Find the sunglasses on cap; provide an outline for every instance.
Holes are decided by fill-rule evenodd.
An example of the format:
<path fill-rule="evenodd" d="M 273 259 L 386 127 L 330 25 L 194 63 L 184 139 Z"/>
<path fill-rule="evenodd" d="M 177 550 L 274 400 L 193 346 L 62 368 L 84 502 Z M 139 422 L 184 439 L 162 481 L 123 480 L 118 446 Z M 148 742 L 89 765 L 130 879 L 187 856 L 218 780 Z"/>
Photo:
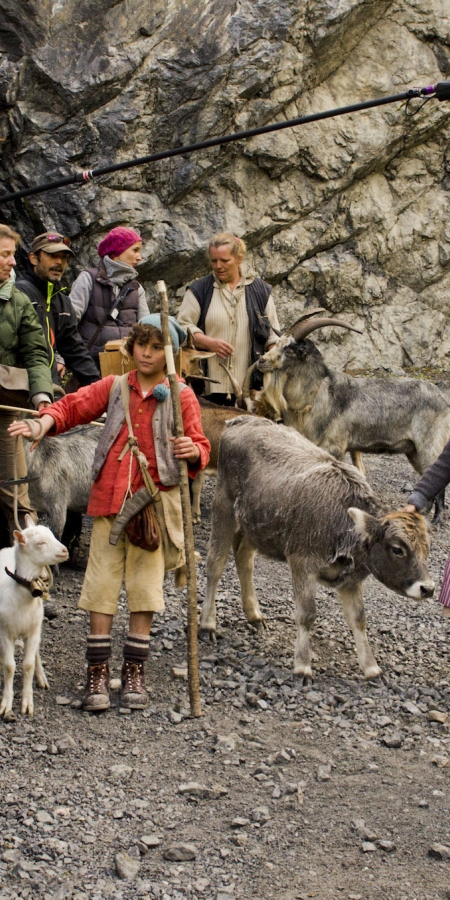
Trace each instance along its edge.
<path fill-rule="evenodd" d="M 62 243 L 68 247 L 70 247 L 71 243 L 70 239 L 65 237 L 63 237 L 58 234 L 47 234 L 49 235 L 45 235 L 44 239 L 50 242 L 55 242 Z"/>

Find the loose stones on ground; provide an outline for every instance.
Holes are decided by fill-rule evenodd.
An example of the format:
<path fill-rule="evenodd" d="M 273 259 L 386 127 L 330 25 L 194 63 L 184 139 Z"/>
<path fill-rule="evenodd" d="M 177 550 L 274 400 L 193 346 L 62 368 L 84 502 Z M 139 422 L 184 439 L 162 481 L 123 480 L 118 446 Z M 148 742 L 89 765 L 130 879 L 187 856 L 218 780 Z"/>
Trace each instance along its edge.
<path fill-rule="evenodd" d="M 179 843 L 168 846 L 163 852 L 164 859 L 171 861 L 190 861 L 196 858 L 198 851 L 194 845 L 189 843 Z"/>
<path fill-rule="evenodd" d="M 122 879 L 131 879 L 135 878 L 140 868 L 140 863 L 138 859 L 132 857 L 123 850 L 115 855 L 115 865 L 118 876 Z"/>
<path fill-rule="evenodd" d="M 69 871 L 75 883 L 84 885 L 72 893 L 79 900 L 133 900 L 138 897 L 178 900 L 189 877 L 193 885 L 206 874 L 210 883 L 204 892 L 206 900 L 225 894 L 226 875 L 238 871 L 244 885 L 263 882 L 264 866 L 256 853 L 270 851 L 271 874 L 281 880 L 298 858 L 301 862 L 318 840 L 311 811 L 320 819 L 317 797 L 330 818 L 347 791 L 346 776 L 366 785 L 385 763 L 399 772 L 408 786 L 408 764 L 423 760 L 424 779 L 407 801 L 412 816 L 423 815 L 425 823 L 439 819 L 444 804 L 448 772 L 450 687 L 443 666 L 433 674 L 446 652 L 441 624 L 421 607 L 397 608 L 378 598 L 367 618 L 383 646 L 377 650 L 388 664 L 383 682 L 366 684 L 354 674 L 353 645 L 336 624 L 335 604 L 325 591 L 321 597 L 315 647 L 324 664 L 311 690 L 300 687 L 291 673 L 291 626 L 269 608 L 274 588 L 268 584 L 263 601 L 273 621 L 262 645 L 230 616 L 216 650 L 201 659 L 203 718 L 197 722 L 185 717 L 187 690 L 183 679 L 170 677 L 175 662 L 182 660 L 185 648 L 178 594 L 168 597 L 167 611 L 159 626 L 160 656 L 149 664 L 156 699 L 148 718 L 132 714 L 124 721 L 112 716 L 83 719 L 67 704 L 56 704 L 51 694 L 32 720 L 1 726 L 0 755 L 10 778 L 4 805 L 8 815 L 0 833 L 4 852 L 19 850 L 15 862 L 0 861 L 0 873 L 22 888 L 35 877 L 28 864 L 43 864 L 47 881 Z M 448 858 L 426 858 L 430 846 L 448 847 L 447 831 L 436 826 L 420 848 L 389 828 L 379 828 L 380 817 L 341 848 L 338 828 L 327 836 L 329 855 L 358 858 L 363 866 L 395 866 L 397 857 L 414 850 L 408 864 L 415 873 L 428 864 L 438 876 L 448 865 Z M 73 660 L 63 640 L 54 648 L 55 632 L 51 632 L 53 658 L 67 654 L 67 668 L 55 678 L 59 697 L 68 697 Z M 113 874 L 118 847 L 135 861 L 134 853 L 141 853 L 141 870 L 129 879 Z M 164 860 L 163 850 L 172 847 L 176 833 L 179 842 L 201 847 L 194 860 Z M 335 641 L 341 651 L 338 665 L 325 659 L 329 641 Z M 267 709 L 245 703 L 248 692 L 267 704 Z M 29 851 L 30 839 L 39 842 L 44 861 Z M 381 740 L 398 734 L 402 745 L 387 747 Z M 369 822 L 371 798 L 367 792 L 361 812 Z M 33 773 L 26 790 L 16 774 Z M 329 780 L 316 780 L 320 768 L 328 766 Z M 290 843 L 291 819 L 300 834 Z M 402 793 L 394 786 L 382 788 L 384 795 Z M 72 733 L 75 746 L 70 742 L 61 753 L 67 733 Z M 169 709 L 176 713 L 175 728 L 167 717 Z M 47 841 L 67 838 L 58 849 Z M 173 651 L 162 647 L 162 638 L 173 644 Z M 243 819 L 246 824 L 230 827 L 234 819 Z M 81 660 L 85 634 L 79 633 Z M 214 840 L 202 842 L 204 834 L 214 834 Z M 162 890 L 154 895 L 152 885 L 159 883 Z M 375 846 L 363 854 L 363 843 Z M 73 692 L 80 676 L 77 669 Z"/>

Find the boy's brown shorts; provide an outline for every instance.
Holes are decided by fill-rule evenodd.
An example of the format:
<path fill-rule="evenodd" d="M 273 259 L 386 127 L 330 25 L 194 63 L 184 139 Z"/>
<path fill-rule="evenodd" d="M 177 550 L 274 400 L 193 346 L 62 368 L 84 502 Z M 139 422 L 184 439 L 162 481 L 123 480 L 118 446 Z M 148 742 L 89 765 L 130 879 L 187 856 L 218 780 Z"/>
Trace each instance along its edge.
<path fill-rule="evenodd" d="M 111 615 L 117 614 L 119 594 L 124 579 L 129 612 L 161 612 L 164 608 L 163 590 L 164 570 L 164 554 L 161 546 L 154 552 L 145 551 L 131 544 L 124 531 L 115 547 L 109 543 L 110 530 L 115 517 L 96 517 L 94 521 L 88 562 L 79 603 L 79 608 L 90 611 Z"/>

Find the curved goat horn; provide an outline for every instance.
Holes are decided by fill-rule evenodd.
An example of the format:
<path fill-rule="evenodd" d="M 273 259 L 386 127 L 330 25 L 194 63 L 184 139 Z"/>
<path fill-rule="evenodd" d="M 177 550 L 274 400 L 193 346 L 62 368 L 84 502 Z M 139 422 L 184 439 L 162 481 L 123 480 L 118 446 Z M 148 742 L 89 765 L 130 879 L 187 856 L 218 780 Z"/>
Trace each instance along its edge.
<path fill-rule="evenodd" d="M 286 333 L 289 334 L 293 333 L 293 330 L 302 322 L 314 316 L 321 314 L 327 314 L 327 309 L 319 307 L 309 310 L 305 310 L 293 324 L 287 329 Z"/>
<path fill-rule="evenodd" d="M 297 324 L 289 329 L 289 332 L 294 338 L 298 342 L 305 339 L 312 332 L 320 328 L 328 326 L 337 326 L 342 327 L 360 334 L 362 334 L 362 331 L 338 319 L 321 317 Z"/>
<path fill-rule="evenodd" d="M 228 376 L 234 390 L 235 395 L 237 399 L 242 400 L 242 390 L 236 379 L 234 377 L 230 372 L 226 365 L 220 360 L 218 360 L 219 364 L 224 370 Z"/>
<path fill-rule="evenodd" d="M 253 373 L 257 367 L 259 361 L 255 361 L 248 369 L 245 378 L 242 390 L 242 394 L 244 401 L 250 397 L 250 385 L 251 377 Z"/>

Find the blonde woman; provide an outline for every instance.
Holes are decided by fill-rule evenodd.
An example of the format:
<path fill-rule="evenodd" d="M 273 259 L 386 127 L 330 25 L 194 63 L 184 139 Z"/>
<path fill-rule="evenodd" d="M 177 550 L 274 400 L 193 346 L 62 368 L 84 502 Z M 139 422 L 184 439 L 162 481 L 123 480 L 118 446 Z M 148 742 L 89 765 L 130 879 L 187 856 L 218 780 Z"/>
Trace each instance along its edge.
<path fill-rule="evenodd" d="M 279 334 L 279 323 L 270 285 L 253 274 L 246 273 L 244 263 L 246 252 L 245 242 L 231 233 L 221 232 L 209 240 L 208 255 L 212 273 L 193 282 L 186 291 L 178 315 L 180 325 L 191 332 L 196 348 L 213 352 L 217 355 L 208 361 L 208 376 L 215 380 L 216 384 L 207 383 L 206 391 L 210 400 L 221 405 L 234 405 L 235 396 L 230 391 L 230 380 L 218 361 L 224 362 L 235 380 L 242 387 L 249 366 L 254 362 L 276 342 Z"/>

